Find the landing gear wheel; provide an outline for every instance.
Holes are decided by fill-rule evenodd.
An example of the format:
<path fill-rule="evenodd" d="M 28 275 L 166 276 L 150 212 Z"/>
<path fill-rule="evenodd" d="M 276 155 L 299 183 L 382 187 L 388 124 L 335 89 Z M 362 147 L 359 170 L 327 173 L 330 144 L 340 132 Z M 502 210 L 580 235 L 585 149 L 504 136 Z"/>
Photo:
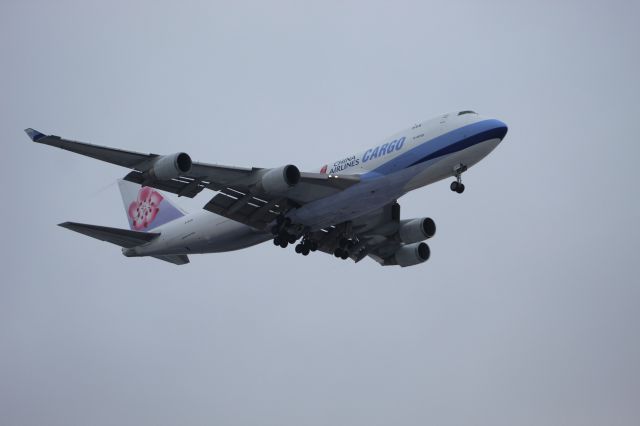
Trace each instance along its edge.
<path fill-rule="evenodd" d="M 277 235 L 273 240 L 274 245 L 279 246 L 280 244 L 280 239 Z"/>
<path fill-rule="evenodd" d="M 281 248 L 286 248 L 288 245 L 288 241 L 284 240 L 281 240 L 279 245 L 280 245 Z"/>
<path fill-rule="evenodd" d="M 454 168 L 454 176 L 456 180 L 451 183 L 450 187 L 451 191 L 456 192 L 459 194 L 463 193 L 465 188 L 464 184 L 462 182 L 461 177 L 462 173 L 467 170 L 467 166 L 463 164 L 460 164 Z"/>
<path fill-rule="evenodd" d="M 347 251 L 343 251 L 342 256 L 341 254 L 341 259 L 345 260 L 349 258 L 349 253 Z"/>
<path fill-rule="evenodd" d="M 301 244 L 299 244 L 295 246 L 295 252 L 298 253 L 302 253 L 303 248 Z"/>
<path fill-rule="evenodd" d="M 310 252 L 310 251 L 307 247 L 303 246 L 301 250 L 301 254 L 305 256 L 307 256 Z"/>

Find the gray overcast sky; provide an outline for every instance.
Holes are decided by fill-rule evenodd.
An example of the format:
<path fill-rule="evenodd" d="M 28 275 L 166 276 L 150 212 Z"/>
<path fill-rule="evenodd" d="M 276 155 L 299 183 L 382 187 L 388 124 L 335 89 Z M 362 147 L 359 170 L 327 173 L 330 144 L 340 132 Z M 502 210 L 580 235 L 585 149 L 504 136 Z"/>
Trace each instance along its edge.
<path fill-rule="evenodd" d="M 123 2 L 3 0 L 0 4 L 0 131 L 3 141 L 2 278 L 0 286 L 0 425 L 558 425 L 636 425 L 640 416 L 640 290 L 637 277 L 640 234 L 636 162 L 640 153 L 636 126 L 640 112 L 640 7 L 638 1 L 560 2 L 380 2 Z M 418 121 L 457 109 L 472 109 L 507 122 L 511 130 L 496 151 L 466 174 L 464 196 L 451 193 L 444 181 L 401 198 L 403 217 L 432 216 L 438 225 L 429 263 L 411 268 L 382 268 L 368 259 L 356 265 L 319 254 L 305 258 L 267 244 L 234 253 L 193 256 L 191 265 L 179 267 L 150 259 L 125 259 L 115 247 L 54 226 L 68 220 L 123 227 L 127 224 L 115 182 L 126 170 L 30 142 L 21 130 L 29 127 L 79 140 L 148 152 L 189 152 L 196 160 L 234 165 L 315 167 L 367 147 Z M 199 209 L 209 200 L 204 192 L 196 200 L 179 200 L 186 208 Z"/>

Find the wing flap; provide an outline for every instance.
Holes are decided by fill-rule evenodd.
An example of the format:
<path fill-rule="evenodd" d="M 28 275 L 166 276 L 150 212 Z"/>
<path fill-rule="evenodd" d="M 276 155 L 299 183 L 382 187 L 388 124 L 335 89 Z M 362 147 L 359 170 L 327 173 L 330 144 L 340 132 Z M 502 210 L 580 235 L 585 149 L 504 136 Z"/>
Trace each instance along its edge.
<path fill-rule="evenodd" d="M 266 230 L 267 225 L 273 221 L 273 220 L 293 205 L 287 199 L 282 198 L 267 200 L 254 196 L 247 192 L 234 188 L 226 188 L 222 190 L 205 205 L 204 209 L 236 221 L 261 230 Z"/>
<path fill-rule="evenodd" d="M 191 198 L 195 197 L 199 193 L 208 186 L 209 182 L 202 180 L 185 177 L 181 177 L 168 180 L 149 182 L 146 181 L 143 173 L 136 171 L 132 171 L 123 178 L 124 180 L 139 184 L 139 185 L 148 186 L 164 191 Z"/>

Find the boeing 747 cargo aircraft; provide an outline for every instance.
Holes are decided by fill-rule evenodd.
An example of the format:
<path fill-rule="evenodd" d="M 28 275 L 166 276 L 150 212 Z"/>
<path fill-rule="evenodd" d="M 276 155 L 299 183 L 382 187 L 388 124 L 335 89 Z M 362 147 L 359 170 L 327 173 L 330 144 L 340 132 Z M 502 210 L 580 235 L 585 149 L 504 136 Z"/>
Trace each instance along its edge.
<path fill-rule="evenodd" d="M 359 153 L 351 153 L 342 158 L 305 173 L 292 164 L 271 168 L 242 168 L 195 162 L 184 152 L 167 155 L 147 154 L 78 142 L 25 129 L 32 141 L 56 147 L 131 169 L 119 183 L 130 230 L 70 222 L 60 223 L 62 227 L 120 246 L 124 255 L 129 257 L 150 256 L 179 265 L 188 263 L 190 254 L 221 252 L 241 249 L 271 240 L 275 246 L 286 247 L 295 243 L 295 251 L 306 257 L 310 252 L 320 251 L 357 262 L 368 256 L 382 265 L 412 266 L 427 261 L 431 251 L 425 241 L 435 234 L 436 226 L 431 218 L 402 219 L 397 200 L 410 191 L 453 176 L 451 190 L 461 195 L 465 189 L 460 176 L 490 153 L 505 137 L 508 127 L 501 121 L 483 117 L 472 111 L 460 111 L 439 116 L 406 129 Z M 172 203 L 160 190 L 191 198 L 206 189 L 217 192 L 199 211 L 188 214 Z"/>

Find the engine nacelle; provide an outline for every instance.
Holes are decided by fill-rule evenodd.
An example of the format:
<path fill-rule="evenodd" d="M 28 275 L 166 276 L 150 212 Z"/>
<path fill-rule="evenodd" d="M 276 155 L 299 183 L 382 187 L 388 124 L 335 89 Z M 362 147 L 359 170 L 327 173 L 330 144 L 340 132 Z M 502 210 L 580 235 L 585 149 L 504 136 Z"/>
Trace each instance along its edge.
<path fill-rule="evenodd" d="M 411 266 L 422 263 L 428 260 L 430 256 L 430 250 L 427 244 L 423 242 L 408 244 L 401 247 L 397 250 L 394 256 L 395 263 L 400 266 L 403 267 Z"/>
<path fill-rule="evenodd" d="M 281 167 L 270 169 L 263 174 L 259 183 L 260 189 L 267 194 L 280 194 L 284 193 L 291 188 L 299 183 L 301 175 L 299 169 L 293 165 L 286 165 Z"/>
<path fill-rule="evenodd" d="M 162 156 L 156 160 L 149 172 L 152 177 L 158 180 L 168 180 L 179 176 L 189 172 L 191 169 L 192 161 L 189 155 L 185 153 L 176 153 L 174 154 Z"/>
<path fill-rule="evenodd" d="M 410 219 L 401 221 L 398 233 L 400 239 L 403 243 L 408 244 L 419 242 L 430 238 L 434 236 L 436 231 L 436 226 L 434 221 L 430 218 L 418 218 L 414 219 Z"/>

